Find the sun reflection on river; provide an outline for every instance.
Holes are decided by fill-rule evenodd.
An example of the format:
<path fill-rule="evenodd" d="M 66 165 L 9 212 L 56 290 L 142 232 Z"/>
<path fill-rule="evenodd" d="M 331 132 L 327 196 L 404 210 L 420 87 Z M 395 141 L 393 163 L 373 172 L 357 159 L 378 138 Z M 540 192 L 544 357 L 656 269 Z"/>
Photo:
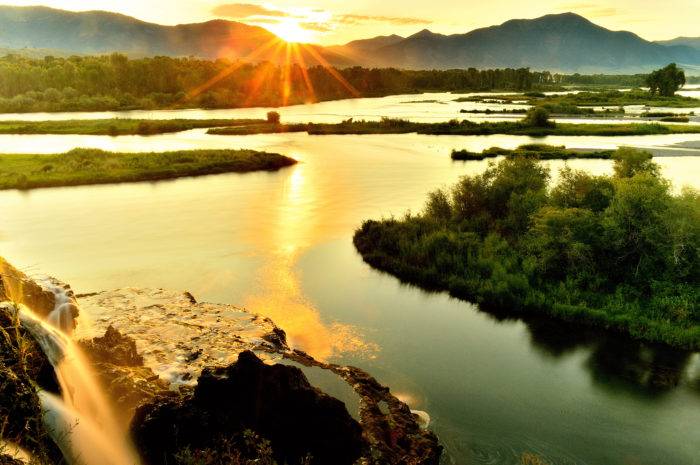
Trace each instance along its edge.
<path fill-rule="evenodd" d="M 254 243 L 257 249 L 263 247 L 269 254 L 264 264 L 256 272 L 256 290 L 245 299 L 245 308 L 271 318 L 276 324 L 285 329 L 290 345 L 305 351 L 318 359 L 326 360 L 335 355 L 350 352 L 361 352 L 371 357 L 377 351 L 377 347 L 364 341 L 358 329 L 352 326 L 335 322 L 323 322 L 319 311 L 304 294 L 297 265 L 299 258 L 310 245 L 321 242 L 328 232 L 324 230 L 313 207 L 318 203 L 318 183 L 308 179 L 312 175 L 304 164 L 295 166 L 284 182 L 278 200 L 281 204 L 274 211 L 270 226 L 262 233 L 247 239 Z M 259 201 L 268 202 L 272 201 L 271 197 L 263 196 Z M 262 207 L 259 211 L 271 211 Z M 322 195 L 331 195 L 325 191 Z"/>

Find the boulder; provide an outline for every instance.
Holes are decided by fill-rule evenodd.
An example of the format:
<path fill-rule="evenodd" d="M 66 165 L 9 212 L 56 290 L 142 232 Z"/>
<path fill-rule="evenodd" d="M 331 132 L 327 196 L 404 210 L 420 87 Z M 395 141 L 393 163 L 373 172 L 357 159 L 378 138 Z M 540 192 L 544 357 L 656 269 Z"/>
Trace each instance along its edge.
<path fill-rule="evenodd" d="M 360 425 L 350 416 L 342 402 L 325 394 L 312 386 L 299 368 L 282 365 L 266 365 L 252 352 L 246 351 L 239 354 L 238 361 L 224 368 L 206 368 L 202 373 L 193 394 L 185 398 L 175 399 L 160 396 L 154 401 L 137 409 L 132 425 L 132 436 L 145 461 L 150 465 L 176 463 L 175 456 L 184 449 L 196 450 L 210 448 L 215 438 L 237 436 L 249 430 L 270 441 L 274 457 L 278 463 L 299 464 L 309 456 L 311 465 L 352 465 L 366 449 Z"/>

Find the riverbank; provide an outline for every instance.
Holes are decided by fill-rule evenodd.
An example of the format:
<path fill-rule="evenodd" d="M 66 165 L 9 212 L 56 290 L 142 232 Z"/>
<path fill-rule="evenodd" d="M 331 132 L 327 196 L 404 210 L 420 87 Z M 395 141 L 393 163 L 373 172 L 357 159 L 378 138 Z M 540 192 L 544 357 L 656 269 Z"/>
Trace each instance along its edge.
<path fill-rule="evenodd" d="M 629 105 L 643 105 L 648 107 L 695 108 L 700 107 L 700 99 L 678 95 L 670 96 L 652 95 L 647 91 L 634 89 L 629 91 L 610 90 L 598 92 L 584 91 L 575 93 L 552 95 L 535 92 L 527 92 L 523 94 L 486 94 L 456 98 L 455 102 L 476 102 L 489 103 L 524 104 L 543 107 L 554 113 L 570 111 L 577 111 L 575 107 L 623 107 Z M 583 108 L 578 111 L 584 112 L 588 110 Z"/>
<path fill-rule="evenodd" d="M 212 128 L 207 133 L 215 135 L 251 135 L 273 133 L 306 132 L 310 135 L 355 135 L 378 134 L 399 134 L 414 133 L 432 135 L 522 135 L 536 137 L 552 136 L 625 136 L 648 135 L 685 134 L 700 134 L 700 125 L 666 125 L 654 123 L 605 124 L 552 123 L 546 126 L 533 126 L 523 122 L 489 122 L 477 123 L 466 120 L 460 121 L 456 120 L 440 123 L 423 123 L 397 119 L 384 119 L 380 121 L 355 121 L 351 119 L 340 123 L 332 124 L 255 124 L 233 127 Z"/>
<path fill-rule="evenodd" d="M 615 176 L 594 176 L 565 169 L 557 186 L 548 187 L 549 171 L 530 157 L 508 157 L 481 175 L 466 177 L 452 189 L 436 191 L 430 195 L 424 211 L 398 220 L 366 221 L 355 233 L 354 244 L 366 262 L 405 281 L 433 290 L 444 290 L 456 297 L 478 303 L 482 309 L 507 315 L 538 313 L 582 324 L 617 330 L 638 339 L 691 350 L 700 349 L 700 322 L 697 245 L 698 195 L 691 190 L 674 197 L 670 192 L 670 184 L 659 177 L 658 167 L 650 161 L 651 155 L 630 149 L 622 149 L 615 153 Z"/>
<path fill-rule="evenodd" d="M 107 135 L 112 136 L 135 135 L 150 135 L 172 133 L 201 128 L 208 128 L 234 126 L 259 125 L 265 123 L 264 119 L 183 119 L 161 120 L 115 118 L 113 119 L 42 121 L 0 121 L 0 134 L 60 134 L 83 135 Z"/>
<path fill-rule="evenodd" d="M 28 189 L 37 188 L 164 180 L 184 177 L 228 173 L 234 172 L 239 173 L 255 171 L 274 171 L 295 164 L 296 160 L 279 154 L 247 150 L 201 150 L 149 153 L 118 153 L 92 149 L 75 149 L 66 153 L 49 155 L 33 154 L 3 154 L 0 158 L 0 190 L 11 189 Z"/>

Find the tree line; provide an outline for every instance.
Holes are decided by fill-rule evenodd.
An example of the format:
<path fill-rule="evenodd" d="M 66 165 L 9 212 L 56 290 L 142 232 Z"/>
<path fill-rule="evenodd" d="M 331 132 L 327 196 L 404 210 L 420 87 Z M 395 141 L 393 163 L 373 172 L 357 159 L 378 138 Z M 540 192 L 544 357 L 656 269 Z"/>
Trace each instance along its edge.
<path fill-rule="evenodd" d="M 286 67 L 265 62 L 256 64 L 231 61 L 160 57 L 131 59 L 119 53 L 106 56 L 79 56 L 60 58 L 48 56 L 41 59 L 10 55 L 0 58 L 0 112 L 53 111 L 87 111 L 197 107 L 212 108 L 229 108 L 251 106 L 275 106 L 362 96 L 376 96 L 427 91 L 479 91 L 502 90 L 525 91 L 552 83 L 552 75 L 547 72 L 535 72 L 526 68 L 482 70 L 477 69 L 412 71 L 393 69 L 372 69 L 357 67 L 342 69 L 329 69 L 319 66 L 304 69 L 296 64 Z"/>

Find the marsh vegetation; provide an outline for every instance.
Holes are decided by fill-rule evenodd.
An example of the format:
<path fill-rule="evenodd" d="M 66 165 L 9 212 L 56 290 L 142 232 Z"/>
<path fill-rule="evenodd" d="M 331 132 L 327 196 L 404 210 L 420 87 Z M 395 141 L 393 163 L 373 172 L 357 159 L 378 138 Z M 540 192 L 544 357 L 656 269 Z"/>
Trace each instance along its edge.
<path fill-rule="evenodd" d="M 116 153 L 93 149 L 75 149 L 66 153 L 50 155 L 18 154 L 3 154 L 0 158 L 0 189 L 25 189 L 46 187 L 148 181 L 233 172 L 268 171 L 277 170 L 297 162 L 283 155 L 249 150 L 199 150 L 153 153 Z"/>

